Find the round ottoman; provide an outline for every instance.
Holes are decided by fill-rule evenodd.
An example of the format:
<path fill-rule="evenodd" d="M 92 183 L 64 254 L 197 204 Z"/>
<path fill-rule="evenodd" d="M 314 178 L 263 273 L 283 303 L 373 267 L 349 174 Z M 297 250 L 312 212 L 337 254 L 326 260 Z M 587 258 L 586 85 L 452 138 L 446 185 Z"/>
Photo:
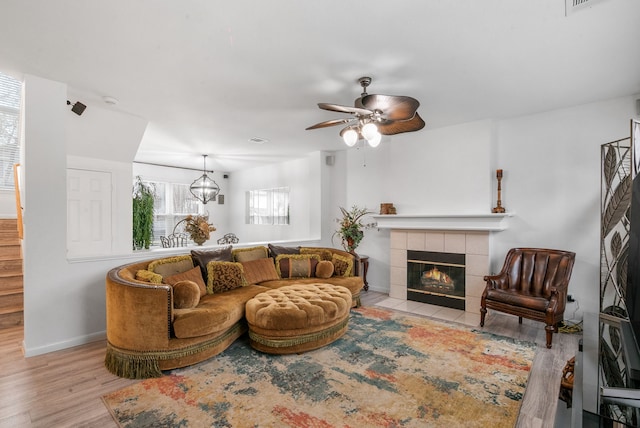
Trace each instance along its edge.
<path fill-rule="evenodd" d="M 319 348 L 332 342 L 341 337 L 347 330 L 350 309 L 352 304 L 351 293 L 347 288 L 328 284 L 316 283 L 318 284 L 294 284 L 260 293 L 246 303 L 246 318 L 248 322 L 250 342 L 253 348 L 266 353 L 279 354 L 299 353 Z"/>

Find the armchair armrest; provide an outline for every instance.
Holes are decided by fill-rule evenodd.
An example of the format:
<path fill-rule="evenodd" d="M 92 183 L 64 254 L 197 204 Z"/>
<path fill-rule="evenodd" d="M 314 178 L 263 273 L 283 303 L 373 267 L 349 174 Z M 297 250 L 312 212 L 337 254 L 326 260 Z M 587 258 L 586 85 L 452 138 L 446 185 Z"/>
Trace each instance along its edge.
<path fill-rule="evenodd" d="M 507 285 L 507 276 L 502 274 L 496 275 L 488 275 L 484 276 L 484 280 L 487 284 L 487 288 L 498 289 L 504 289 L 508 288 Z"/>
<path fill-rule="evenodd" d="M 107 339 L 112 345 L 124 349 L 137 351 L 165 349 L 169 344 L 172 301 L 172 291 L 169 285 L 148 285 L 128 280 L 119 275 L 120 268 L 115 268 L 108 273 L 106 279 L 106 293 Z"/>

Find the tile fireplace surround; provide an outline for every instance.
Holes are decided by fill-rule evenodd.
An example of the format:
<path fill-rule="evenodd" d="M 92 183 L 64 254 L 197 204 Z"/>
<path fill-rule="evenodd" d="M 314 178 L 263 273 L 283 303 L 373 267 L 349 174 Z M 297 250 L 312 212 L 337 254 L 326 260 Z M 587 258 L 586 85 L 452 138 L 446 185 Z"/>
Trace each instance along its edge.
<path fill-rule="evenodd" d="M 479 314 L 481 296 L 486 285 L 482 278 L 490 272 L 490 242 L 493 234 L 506 229 L 506 219 L 512 215 L 511 213 L 503 214 L 455 215 L 373 215 L 379 229 L 391 229 L 390 238 L 390 297 L 406 301 L 407 293 L 407 250 L 455 253 L 465 254 L 465 309 L 467 313 Z"/>

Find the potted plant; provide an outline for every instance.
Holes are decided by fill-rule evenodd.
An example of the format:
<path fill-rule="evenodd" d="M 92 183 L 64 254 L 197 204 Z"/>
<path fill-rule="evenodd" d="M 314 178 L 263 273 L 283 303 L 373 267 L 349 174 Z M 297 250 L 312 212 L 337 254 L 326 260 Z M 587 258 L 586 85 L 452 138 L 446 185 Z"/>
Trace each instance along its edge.
<path fill-rule="evenodd" d="M 210 232 L 217 230 L 212 224 L 208 222 L 208 215 L 188 215 L 184 220 L 185 223 L 184 230 L 189 234 L 191 238 L 197 245 L 201 245 L 210 238 Z"/>
<path fill-rule="evenodd" d="M 141 177 L 137 175 L 133 188 L 133 249 L 149 249 L 153 236 L 154 209 L 155 191 L 153 185 L 143 183 Z"/>
<path fill-rule="evenodd" d="M 365 215 L 374 213 L 364 208 L 359 208 L 358 206 L 354 205 L 350 210 L 340 207 L 342 217 L 336 219 L 340 226 L 334 233 L 334 238 L 337 234 L 340 237 L 343 248 L 349 252 L 354 253 L 364 236 L 364 230 L 375 226 L 375 223 L 363 223 L 362 219 Z"/>

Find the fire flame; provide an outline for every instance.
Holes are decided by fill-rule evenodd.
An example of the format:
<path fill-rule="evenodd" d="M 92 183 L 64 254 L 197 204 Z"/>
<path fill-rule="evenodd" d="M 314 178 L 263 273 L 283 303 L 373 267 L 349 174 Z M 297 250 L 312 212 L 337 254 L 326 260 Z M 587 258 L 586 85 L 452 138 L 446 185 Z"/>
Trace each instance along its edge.
<path fill-rule="evenodd" d="M 437 267 L 433 267 L 432 269 L 423 273 L 423 278 L 429 279 L 444 284 L 452 284 L 453 282 L 450 276 L 443 272 L 439 271 Z"/>

